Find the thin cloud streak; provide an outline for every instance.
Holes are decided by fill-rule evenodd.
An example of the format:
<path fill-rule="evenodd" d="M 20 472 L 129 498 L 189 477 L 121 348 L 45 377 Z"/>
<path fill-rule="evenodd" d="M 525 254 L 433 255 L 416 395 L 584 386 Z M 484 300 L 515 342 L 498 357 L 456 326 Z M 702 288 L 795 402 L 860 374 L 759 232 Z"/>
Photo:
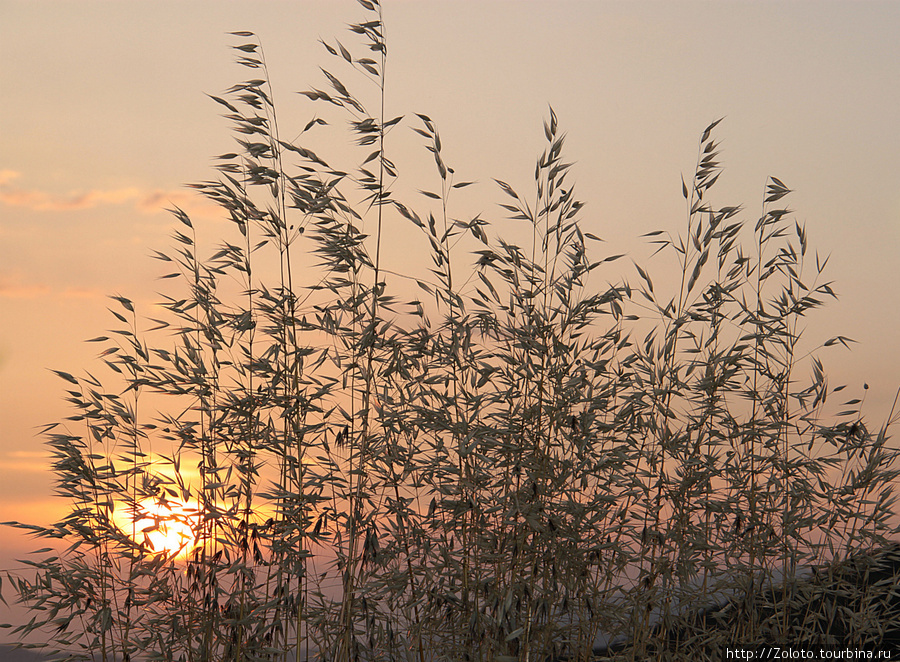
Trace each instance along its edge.
<path fill-rule="evenodd" d="M 190 214 L 207 217 L 218 217 L 220 212 L 218 207 L 195 194 L 186 191 L 155 189 L 149 191 L 134 187 L 125 187 L 114 189 L 96 189 L 72 192 L 65 195 L 53 194 L 34 188 L 17 187 L 12 183 L 22 175 L 17 171 L 5 169 L 0 171 L 0 204 L 15 207 L 20 207 L 33 211 L 69 211 L 95 208 L 106 205 L 120 205 L 131 204 L 134 209 L 142 213 L 151 214 L 165 211 L 176 205 Z"/>
<path fill-rule="evenodd" d="M 29 462 L 18 460 L 0 460 L 0 469 L 18 474 L 25 473 L 34 473 L 45 474 L 51 470 L 51 464 L 49 460 L 45 462 Z"/>
<path fill-rule="evenodd" d="M 20 275 L 12 276 L 0 273 L 0 297 L 5 298 L 30 299 L 48 295 L 52 291 L 50 287 L 42 283 L 22 282 Z"/>
<path fill-rule="evenodd" d="M 68 286 L 63 289 L 55 289 L 46 283 L 38 282 L 30 282 L 18 271 L 0 272 L 0 298 L 15 299 L 34 299 L 40 297 L 53 296 L 58 299 L 69 300 L 73 299 L 78 300 L 103 298 L 107 294 L 99 289 Z"/>

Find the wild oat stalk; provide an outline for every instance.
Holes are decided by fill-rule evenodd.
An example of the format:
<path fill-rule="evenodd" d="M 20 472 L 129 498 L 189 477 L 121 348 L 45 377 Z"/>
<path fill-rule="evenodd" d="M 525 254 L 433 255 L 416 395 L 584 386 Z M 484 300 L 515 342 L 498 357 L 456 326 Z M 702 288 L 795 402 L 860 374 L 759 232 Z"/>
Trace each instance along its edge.
<path fill-rule="evenodd" d="M 52 543 L 12 585 L 36 616 L 18 632 L 43 632 L 73 659 L 246 660 L 588 660 L 600 635 L 625 641 L 619 655 L 636 660 L 668 650 L 696 660 L 715 655 L 716 646 L 778 642 L 880 641 L 893 606 L 882 589 L 847 586 L 847 573 L 888 571 L 851 550 L 880 548 L 897 532 L 893 513 L 897 452 L 888 442 L 892 417 L 874 434 L 862 419 L 862 399 L 850 398 L 834 422 L 825 401 L 836 393 L 802 335 L 804 315 L 835 295 L 817 255 L 813 275 L 806 231 L 782 204 L 790 189 L 775 177 L 767 181 L 760 219 L 746 229 L 741 207 L 713 205 L 713 188 L 721 172 L 714 122 L 701 135 L 696 172 L 682 187 L 687 208 L 684 234 L 655 231 L 647 237 L 678 263 L 679 278 L 658 279 L 637 263 L 635 284 L 611 271 L 624 255 L 595 257 L 572 186 L 557 115 L 550 109 L 531 194 L 498 180 L 505 219 L 454 218 L 455 199 L 467 186 L 446 163 L 437 122 L 420 113 L 411 122 L 437 168 L 425 208 L 396 199 L 388 135 L 405 121 L 385 116 L 387 50 L 380 4 L 361 0 L 366 19 L 351 26 L 355 44 L 323 44 L 338 68 L 322 69 L 326 85 L 303 92 L 318 110 L 291 141 L 285 140 L 261 43 L 253 33 L 236 31 L 238 63 L 253 73 L 215 99 L 234 128 L 236 148 L 218 157 L 217 177 L 193 187 L 219 207 L 232 228 L 204 259 L 194 218 L 176 208 L 175 250 L 157 255 L 178 287 L 163 297 L 164 316 L 145 331 L 132 301 L 115 296 L 118 327 L 96 341 L 111 379 L 62 373 L 75 415 L 46 429 L 60 494 L 73 506 L 63 521 L 48 527 L 14 524 Z M 409 223 L 433 263 L 426 272 L 391 270 L 382 259 L 387 223 Z M 300 141 L 336 121 L 348 121 L 360 156 L 352 167 L 335 167 Z M 153 548 L 153 534 L 178 522 L 186 532 L 183 553 Z M 685 606 L 717 602 L 735 596 L 719 629 Z M 825 561 L 833 583 L 802 579 L 810 566 Z M 863 615 L 851 624 L 832 616 L 838 603 Z M 367 78 L 368 90 L 358 98 L 341 79 Z M 839 335 L 823 345 L 847 345 Z"/>

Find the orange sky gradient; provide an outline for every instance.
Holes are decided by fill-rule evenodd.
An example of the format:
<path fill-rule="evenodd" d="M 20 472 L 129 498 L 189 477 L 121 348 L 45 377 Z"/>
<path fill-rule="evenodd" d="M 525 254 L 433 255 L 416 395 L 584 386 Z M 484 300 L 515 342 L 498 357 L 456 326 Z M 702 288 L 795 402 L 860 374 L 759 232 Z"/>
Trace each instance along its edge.
<path fill-rule="evenodd" d="M 602 253 L 628 253 L 659 276 L 673 266 L 636 238 L 655 229 L 681 231 L 686 220 L 680 180 L 692 176 L 700 132 L 718 117 L 724 171 L 715 190 L 715 204 L 744 204 L 742 218 L 752 223 L 759 213 L 767 176 L 774 175 L 795 191 L 788 200 L 820 255 L 832 254 L 827 275 L 841 299 L 808 317 L 808 335 L 817 343 L 839 334 L 858 340 L 850 352 L 836 346 L 820 354 L 833 384 L 846 383 L 850 393 L 869 385 L 864 411 L 880 426 L 900 385 L 900 165 L 900 2 L 611 2 L 579 0 L 383 0 L 388 46 L 387 115 L 426 113 L 439 126 L 446 159 L 461 179 L 479 182 L 455 193 L 456 215 L 504 219 L 494 177 L 528 191 L 549 104 L 558 115 L 580 200 L 586 201 L 581 227 L 605 240 Z M 217 95 L 248 74 L 234 63 L 228 31 L 251 30 L 260 36 L 269 66 L 283 137 L 291 138 L 320 110 L 296 92 L 323 84 L 319 67 L 334 65 L 317 39 L 350 41 L 345 26 L 362 16 L 355 0 L 218 1 L 0 0 L 0 519 L 49 523 L 62 506 L 52 501 L 53 482 L 38 428 L 69 415 L 55 369 L 77 374 L 100 369 L 95 346 L 83 342 L 111 327 L 108 294 L 126 295 L 150 315 L 163 272 L 150 251 L 168 249 L 175 221 L 164 209 L 177 205 L 215 230 L 216 210 L 184 185 L 214 177 L 212 157 L 232 150 L 233 139 L 209 94 Z M 397 188 L 416 207 L 415 189 L 435 186 L 433 160 L 406 124 L 392 133 L 386 148 L 407 181 Z M 6 571 L 30 549 L 42 546 L 7 528 L 0 530 L 0 570 Z M 389 239 L 385 259 L 398 264 L 417 260 L 399 233 Z M 346 154 L 348 145 L 330 144 L 318 148 Z M 638 280 L 624 259 L 623 275 Z M 200 238 L 210 248 L 218 237 Z"/>

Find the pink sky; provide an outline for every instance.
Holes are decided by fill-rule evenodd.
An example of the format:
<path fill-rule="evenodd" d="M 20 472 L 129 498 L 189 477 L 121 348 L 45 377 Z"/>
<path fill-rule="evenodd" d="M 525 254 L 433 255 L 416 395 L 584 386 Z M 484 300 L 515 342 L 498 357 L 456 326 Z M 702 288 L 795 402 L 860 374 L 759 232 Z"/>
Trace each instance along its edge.
<path fill-rule="evenodd" d="M 829 275 L 842 299 L 810 317 L 809 335 L 822 341 L 839 333 L 860 341 L 850 353 L 839 349 L 821 354 L 833 384 L 870 385 L 866 410 L 880 424 L 900 383 L 900 117 L 900 51 L 896 44 L 900 5 L 893 2 L 625 2 L 474 0 L 386 0 L 389 114 L 427 113 L 440 127 L 445 156 L 463 179 L 480 182 L 459 195 L 460 214 L 481 212 L 489 218 L 503 218 L 492 176 L 526 190 L 542 140 L 541 122 L 550 103 L 560 118 L 584 210 L 583 228 L 606 239 L 608 253 L 631 252 L 642 265 L 648 252 L 635 238 L 654 229 L 682 229 L 681 174 L 692 174 L 699 134 L 713 119 L 727 117 L 718 129 L 725 168 L 716 198 L 722 204 L 744 204 L 750 221 L 758 215 L 766 177 L 773 174 L 796 191 L 789 200 L 819 253 L 832 255 Z M 201 219 L 212 211 L 182 185 L 212 177 L 211 156 L 231 150 L 232 141 L 218 107 L 203 93 L 218 94 L 246 74 L 232 63 L 227 30 L 253 30 L 263 39 L 285 135 L 296 135 L 314 112 L 298 91 L 320 83 L 319 65 L 331 64 L 316 39 L 348 39 L 343 26 L 360 16 L 354 0 L 267 2 L 149 2 L 0 0 L 0 519 L 47 523 L 53 516 L 52 479 L 37 428 L 68 415 L 60 383 L 49 368 L 75 373 L 99 368 L 94 346 L 82 342 L 108 329 L 107 294 L 125 294 L 149 311 L 161 272 L 149 253 L 167 248 L 173 221 L 163 208 L 176 203 Z M 409 189 L 428 188 L 420 139 L 405 127 L 395 136 L 396 163 L 413 175 Z M 0 532 L 0 569 L 35 545 L 9 529 Z M 406 254 L 398 241 L 386 256 L 399 262 Z M 650 263 L 658 275 L 667 265 Z"/>

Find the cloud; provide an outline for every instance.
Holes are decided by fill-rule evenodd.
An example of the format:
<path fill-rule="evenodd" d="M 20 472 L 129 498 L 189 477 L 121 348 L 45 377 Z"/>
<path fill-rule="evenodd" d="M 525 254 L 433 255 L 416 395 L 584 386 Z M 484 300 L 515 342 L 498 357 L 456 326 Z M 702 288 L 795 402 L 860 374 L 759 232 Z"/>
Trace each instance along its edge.
<path fill-rule="evenodd" d="M 67 287 L 59 293 L 62 298 L 67 299 L 94 299 L 105 298 L 109 295 L 99 289 L 85 288 Z"/>
<path fill-rule="evenodd" d="M 27 298 L 34 298 L 47 295 L 52 291 L 46 284 L 38 283 L 23 282 L 21 275 L 18 273 L 14 274 L 8 272 L 0 272 L 0 297 L 5 298 L 14 298 L 18 299 Z"/>
<path fill-rule="evenodd" d="M 21 207 L 35 211 L 68 211 L 94 208 L 106 205 L 131 205 L 134 209 L 143 213 L 157 213 L 177 205 L 190 214 L 217 217 L 221 215 L 217 207 L 195 193 L 185 191 L 160 189 L 146 190 L 135 187 L 125 187 L 113 189 L 92 189 L 85 191 L 74 191 L 67 194 L 55 194 L 37 189 L 15 186 L 13 182 L 21 177 L 21 173 L 13 170 L 5 169 L 0 171 L 0 204 L 8 206 Z"/>
<path fill-rule="evenodd" d="M 12 458 L 50 459 L 50 454 L 45 451 L 32 451 L 14 450 L 12 451 L 7 451 L 2 455 Z"/>
<path fill-rule="evenodd" d="M 51 470 L 53 458 L 51 454 L 45 450 L 39 451 L 12 451 L 0 452 L 0 471 L 22 480 L 24 474 L 45 474 Z M 0 486 L 0 492 L 9 487 L 8 485 Z"/>
<path fill-rule="evenodd" d="M 0 169 L 0 187 L 4 186 L 21 175 L 19 172 L 7 169 Z"/>
<path fill-rule="evenodd" d="M 45 474 L 50 468 L 50 460 L 42 462 L 32 461 L 31 462 L 19 460 L 0 460 L 0 468 L 7 472 L 19 474 L 26 473 L 38 473 Z"/>
<path fill-rule="evenodd" d="M 52 288 L 44 283 L 29 281 L 20 270 L 0 270 L 0 298 L 15 299 L 30 299 L 52 295 L 64 300 L 79 299 L 94 299 L 106 297 L 105 293 L 97 289 L 73 287 L 69 286 L 61 290 Z"/>

